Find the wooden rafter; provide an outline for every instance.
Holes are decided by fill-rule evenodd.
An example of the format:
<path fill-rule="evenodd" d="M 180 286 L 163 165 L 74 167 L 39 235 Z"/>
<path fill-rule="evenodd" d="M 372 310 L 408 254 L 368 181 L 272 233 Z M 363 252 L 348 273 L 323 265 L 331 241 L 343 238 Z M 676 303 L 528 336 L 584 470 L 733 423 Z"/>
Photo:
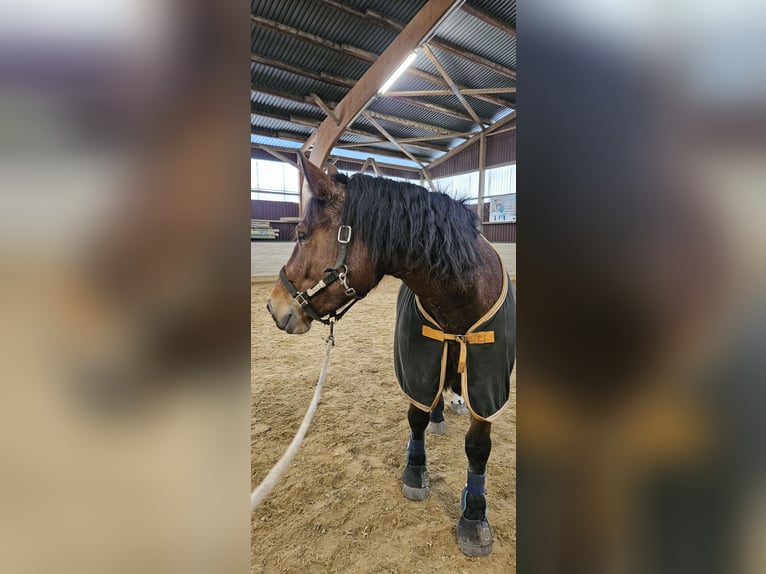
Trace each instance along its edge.
<path fill-rule="evenodd" d="M 449 85 L 443 79 L 436 75 L 416 68 L 413 68 L 409 70 L 410 75 L 434 85 L 441 86 L 445 88 L 449 88 Z M 490 95 L 480 94 L 473 96 L 479 99 L 500 107 L 509 107 L 509 102 L 500 98 Z M 459 88 L 463 91 L 471 88 L 459 84 Z"/>
<path fill-rule="evenodd" d="M 376 162 L 379 168 L 385 168 L 401 170 L 420 174 L 422 169 L 414 167 L 388 163 L 387 162 Z M 251 149 L 273 150 L 281 152 L 284 154 L 292 154 L 299 153 L 299 150 L 294 149 L 270 146 L 263 144 L 259 144 L 251 143 Z M 342 157 L 331 155 L 329 160 L 334 162 L 341 161 L 362 165 L 365 161 L 359 159 Z"/>
<path fill-rule="evenodd" d="M 373 118 L 371 117 L 365 112 L 366 117 L 373 125 L 377 129 L 393 144 L 399 148 L 404 154 L 419 165 L 421 169 L 421 172 L 428 182 L 432 190 L 436 189 L 432 180 L 426 169 L 425 165 L 414 156 L 384 128 Z"/>
<path fill-rule="evenodd" d="M 494 72 L 514 80 L 517 78 L 516 71 L 499 64 L 479 55 L 459 47 L 459 46 L 443 40 L 432 40 L 428 43 L 433 47 L 452 54 L 478 65 L 486 68 Z"/>
<path fill-rule="evenodd" d="M 415 144 L 436 140 L 447 140 L 456 139 L 458 138 L 447 136 L 421 136 L 423 137 L 403 138 L 396 138 L 399 143 L 410 145 L 415 145 L 415 147 L 421 147 Z M 366 145 L 365 143 L 341 143 L 337 147 L 351 148 Z M 477 132 L 462 132 L 456 135 L 464 138 L 473 136 Z M 442 149 L 434 151 L 441 151 L 445 152 L 449 151 L 449 148 L 438 146 Z"/>
<path fill-rule="evenodd" d="M 392 123 L 397 123 L 406 126 L 411 127 L 432 133 L 450 137 L 463 137 L 461 132 L 456 132 L 448 129 L 417 121 L 381 113 L 371 110 L 367 110 L 368 115 L 376 119 Z"/>
<path fill-rule="evenodd" d="M 473 121 L 471 117 L 460 111 L 430 102 L 409 98 L 402 98 L 386 94 L 379 96 L 382 97 L 399 101 L 408 105 L 413 105 L 466 121 Z"/>
<path fill-rule="evenodd" d="M 271 148 L 267 147 L 263 147 L 262 149 L 272 156 L 281 161 L 285 163 L 289 164 L 293 166 L 297 166 L 297 162 L 288 158 L 282 153 Z"/>
<path fill-rule="evenodd" d="M 491 122 L 486 122 L 479 117 L 464 97 L 455 83 L 435 56 L 428 45 L 423 45 L 423 50 L 448 84 L 454 94 L 469 113 L 476 123 L 481 125 L 483 127 L 485 123 L 488 124 Z"/>
<path fill-rule="evenodd" d="M 482 132 L 477 132 L 472 138 L 453 148 L 450 151 L 434 160 L 428 165 L 429 169 L 435 167 L 474 144 L 476 136 L 480 135 Z M 516 112 L 514 111 L 492 125 L 483 132 L 486 135 L 493 134 L 497 132 L 504 126 L 516 119 Z"/>
<path fill-rule="evenodd" d="M 329 117 L 333 118 L 337 125 L 338 122 L 339 124 L 339 120 L 332 109 L 315 93 L 310 93 L 309 96 L 314 103 Z"/>
<path fill-rule="evenodd" d="M 409 90 L 407 91 L 392 91 L 386 92 L 386 97 L 407 97 L 430 96 L 450 96 L 454 93 L 450 90 Z M 505 93 L 514 94 L 518 91 L 516 87 L 499 87 L 497 88 L 482 88 L 474 89 L 464 88 L 460 90 L 462 94 L 467 95 L 489 94 L 496 93 Z"/>
<path fill-rule="evenodd" d="M 429 170 L 436 166 L 464 150 L 475 142 L 475 138 L 483 132 L 477 132 L 474 136 L 457 146 L 451 149 L 450 151 L 429 163 L 428 168 Z"/>
<path fill-rule="evenodd" d="M 295 114 L 283 114 L 259 109 L 255 107 L 251 106 L 251 114 L 265 118 L 287 122 L 315 129 L 321 125 L 322 120 L 303 116 Z M 369 138 L 373 140 L 378 140 L 378 136 L 377 132 L 355 128 L 347 128 L 344 132 L 352 135 Z M 412 146 L 435 151 L 444 152 L 449 151 L 445 147 L 434 144 L 413 142 Z M 368 145 L 376 141 L 370 142 L 358 142 L 363 145 Z M 415 140 L 418 142 L 422 140 Z"/>
<path fill-rule="evenodd" d="M 380 131 L 381 134 L 404 153 L 410 159 L 418 164 L 422 168 L 424 167 L 422 162 L 408 151 L 405 147 L 401 144 L 384 128 L 373 118 L 366 114 L 366 111 L 364 114 L 373 126 Z"/>
<path fill-rule="evenodd" d="M 517 115 L 516 111 L 513 111 L 496 122 L 485 131 L 488 135 L 496 132 L 502 127 L 515 120 Z"/>
<path fill-rule="evenodd" d="M 425 123 L 393 116 L 371 111 L 376 119 L 408 126 L 437 134 L 441 134 L 442 137 L 433 137 L 425 136 L 414 139 L 411 141 L 421 141 L 431 139 L 461 138 L 470 137 L 471 132 L 456 132 L 443 128 Z M 256 92 L 288 100 L 301 104 L 307 104 L 318 107 L 314 100 L 309 96 L 302 98 L 295 95 L 283 92 L 255 84 L 251 84 L 251 89 Z M 338 105 L 332 101 L 325 100 L 325 104 L 333 110 Z"/>
<path fill-rule="evenodd" d="M 362 10 L 335 0 L 318 0 L 319 2 L 342 12 L 368 21 L 397 33 L 404 29 L 404 23 L 391 19 L 371 10 Z M 451 51 L 457 55 L 478 65 L 486 67 L 489 65 L 495 71 L 516 79 L 515 71 L 511 70 L 474 53 L 446 42 L 438 38 L 433 38 L 428 42 L 434 47 L 447 51 Z M 407 73 L 428 81 L 432 81 L 437 76 L 413 68 Z M 476 98 L 501 106 L 507 106 L 507 102 L 479 93 Z M 447 85 L 437 81 L 436 85 Z"/>
<path fill-rule="evenodd" d="M 514 37 L 516 36 L 516 28 L 509 24 L 467 3 L 460 7 L 465 12 L 501 30 L 507 34 Z"/>
<path fill-rule="evenodd" d="M 285 24 L 257 16 L 251 14 L 251 22 L 263 28 L 273 30 L 308 42 L 320 46 L 369 62 L 373 62 L 378 56 L 378 54 L 352 46 L 348 44 L 338 43 L 304 31 Z"/>
<path fill-rule="evenodd" d="M 334 84 L 349 88 L 353 87 L 357 81 L 353 79 L 321 71 L 315 71 L 296 66 L 283 61 L 264 57 L 251 52 L 251 62 L 276 68 L 301 76 L 306 77 L 320 81 Z"/>
<path fill-rule="evenodd" d="M 378 58 L 378 54 L 356 47 L 331 41 L 316 35 L 292 27 L 284 24 L 251 14 L 251 22 L 261 27 L 277 31 L 293 37 L 298 38 L 315 45 L 324 47 L 361 60 L 368 63 L 373 63 Z M 443 106 L 439 106 L 430 102 L 423 102 L 414 99 L 408 103 L 467 120 L 471 120 L 460 111 Z M 322 78 L 320 72 L 314 72 L 310 71 L 307 77 L 327 81 L 334 76 L 330 75 L 326 78 Z M 355 80 L 335 75 L 336 83 L 345 86 Z M 419 74 L 428 74 L 411 68 L 407 70 L 406 74 L 425 79 Z M 278 66 L 282 69 L 289 65 L 288 71 L 295 72 L 298 68 L 282 61 Z M 314 76 L 319 73 L 321 77 Z"/>
<path fill-rule="evenodd" d="M 280 130 L 272 130 L 256 128 L 251 128 L 251 135 L 256 135 L 300 143 L 305 143 L 307 135 Z M 402 159 L 402 154 L 391 150 L 369 146 L 367 147 L 361 146 L 354 149 L 365 153 Z M 430 158 L 423 156 L 416 155 L 419 162 L 429 162 Z"/>

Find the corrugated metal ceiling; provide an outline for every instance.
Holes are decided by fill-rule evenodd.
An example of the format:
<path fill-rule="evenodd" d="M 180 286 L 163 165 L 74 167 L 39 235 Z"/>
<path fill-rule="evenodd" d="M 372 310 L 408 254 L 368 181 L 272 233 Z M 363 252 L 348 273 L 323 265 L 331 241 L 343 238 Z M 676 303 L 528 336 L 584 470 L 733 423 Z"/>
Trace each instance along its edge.
<path fill-rule="evenodd" d="M 367 57 L 350 55 L 354 48 L 380 55 L 396 37 L 396 24 L 406 24 L 427 1 L 421 0 L 251 0 L 251 14 L 269 21 L 252 24 L 251 51 L 258 62 L 251 62 L 251 128 L 273 136 L 252 135 L 251 142 L 278 147 L 280 131 L 292 138 L 306 138 L 313 130 L 304 120 L 322 121 L 326 114 L 307 97 L 313 92 L 331 105 L 341 101 L 350 88 L 348 84 L 361 78 L 371 65 Z M 423 105 L 416 105 L 408 98 L 379 97 L 369 104 L 368 111 L 410 120 L 402 123 L 376 118 L 378 122 L 397 139 L 436 135 L 416 124 L 426 124 L 454 132 L 479 130 L 455 95 L 424 95 L 417 98 Z M 516 69 L 516 38 L 464 10 L 454 10 L 433 34 L 436 42 L 442 41 L 458 49 L 512 70 Z M 432 46 L 433 53 L 455 83 L 468 88 L 514 88 L 516 81 L 468 58 Z M 360 115 L 340 141 L 344 143 L 366 143 L 382 152 L 395 153 L 409 161 L 399 148 L 386 140 L 364 116 Z M 496 94 L 484 96 L 465 95 L 467 101 L 481 118 L 495 120 L 515 106 L 515 94 Z M 471 0 L 466 4 L 515 28 L 515 0 Z M 426 163 L 441 156 L 444 152 L 430 147 L 452 148 L 465 140 L 446 137 L 442 140 L 430 141 L 422 146 L 403 144 Z M 395 91 L 449 90 L 443 80 L 435 82 L 406 73 L 396 82 Z M 440 73 L 420 49 L 412 67 L 441 78 Z M 280 24 L 317 37 L 321 40 L 297 36 L 287 30 L 275 30 Z M 325 41 L 352 47 L 341 50 L 322 45 Z M 284 139 L 283 147 L 294 149 L 299 142 Z M 432 109 L 434 105 L 454 111 L 449 113 Z M 367 18 L 349 13 L 369 11 Z M 387 155 L 377 159 L 392 159 Z"/>

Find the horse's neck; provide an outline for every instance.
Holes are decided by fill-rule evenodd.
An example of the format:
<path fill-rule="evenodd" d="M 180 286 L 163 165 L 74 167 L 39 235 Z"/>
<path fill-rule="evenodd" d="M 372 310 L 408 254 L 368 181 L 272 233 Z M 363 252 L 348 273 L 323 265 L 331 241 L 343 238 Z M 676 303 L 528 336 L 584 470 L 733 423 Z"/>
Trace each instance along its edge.
<path fill-rule="evenodd" d="M 475 269 L 471 271 L 465 287 L 457 287 L 451 282 L 438 281 L 429 276 L 429 269 L 423 267 L 415 270 L 392 274 L 400 278 L 419 298 L 425 308 L 446 332 L 463 333 L 490 309 L 501 293 L 503 282 L 503 272 L 497 253 L 485 240 L 479 239 L 479 260 Z"/>

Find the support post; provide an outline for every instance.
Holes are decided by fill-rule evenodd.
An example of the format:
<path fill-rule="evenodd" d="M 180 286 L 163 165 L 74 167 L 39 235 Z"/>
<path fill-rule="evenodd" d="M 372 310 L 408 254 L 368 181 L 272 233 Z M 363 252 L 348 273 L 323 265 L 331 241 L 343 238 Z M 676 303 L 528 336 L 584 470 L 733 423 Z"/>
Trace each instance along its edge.
<path fill-rule="evenodd" d="M 486 135 L 482 132 L 479 136 L 479 181 L 478 196 L 477 211 L 480 221 L 480 231 L 483 232 L 484 214 L 485 175 L 486 159 Z"/>

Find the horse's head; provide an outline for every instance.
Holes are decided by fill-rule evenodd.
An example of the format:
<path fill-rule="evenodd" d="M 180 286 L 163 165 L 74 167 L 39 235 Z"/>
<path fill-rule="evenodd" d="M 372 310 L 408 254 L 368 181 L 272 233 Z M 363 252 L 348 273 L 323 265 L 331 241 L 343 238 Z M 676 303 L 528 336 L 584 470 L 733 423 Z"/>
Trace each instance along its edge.
<path fill-rule="evenodd" d="M 299 163 L 312 197 L 306 205 L 303 218 L 296 227 L 296 245 L 269 297 L 266 306 L 278 327 L 292 334 L 301 334 L 310 330 L 311 322 L 336 311 L 354 299 L 363 297 L 382 277 L 374 269 L 366 248 L 359 240 L 358 233 L 342 219 L 343 207 L 346 195 L 346 186 L 342 177 L 337 177 L 337 170 L 330 165 L 329 176 L 298 153 Z"/>

